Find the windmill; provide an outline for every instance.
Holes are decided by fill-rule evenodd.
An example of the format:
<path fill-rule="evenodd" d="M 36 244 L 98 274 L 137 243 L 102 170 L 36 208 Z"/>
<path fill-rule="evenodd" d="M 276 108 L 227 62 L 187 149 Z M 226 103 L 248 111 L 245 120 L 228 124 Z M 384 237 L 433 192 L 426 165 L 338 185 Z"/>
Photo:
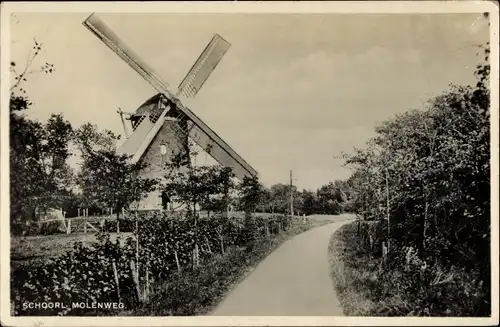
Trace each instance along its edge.
<path fill-rule="evenodd" d="M 117 151 L 118 153 L 130 155 L 133 163 L 144 159 L 148 164 L 149 168 L 141 173 L 141 176 L 159 178 L 165 174 L 163 163 L 174 155 L 182 153 L 189 157 L 188 139 L 192 140 L 223 166 L 232 168 L 235 177 L 241 180 L 246 176 L 252 177 L 257 175 L 256 171 L 205 123 L 180 101 L 180 97 L 192 98 L 196 95 L 231 45 L 219 35 L 215 35 L 195 62 L 176 90 L 171 90 L 168 84 L 161 79 L 157 73 L 129 48 L 95 15 L 91 14 L 82 24 L 86 27 L 121 58 L 152 86 L 158 93 L 146 101 L 133 113 L 124 113 L 120 108 L 118 112 L 126 131 L 123 115 L 127 114 L 133 130 Z M 137 210 L 157 210 L 162 207 L 160 194 L 156 190 L 137 204 Z"/>

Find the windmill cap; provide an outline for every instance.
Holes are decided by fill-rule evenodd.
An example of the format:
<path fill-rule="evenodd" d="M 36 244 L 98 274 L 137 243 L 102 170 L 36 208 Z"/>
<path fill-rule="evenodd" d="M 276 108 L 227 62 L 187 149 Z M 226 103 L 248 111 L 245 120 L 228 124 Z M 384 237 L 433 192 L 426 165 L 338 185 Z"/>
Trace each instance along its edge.
<path fill-rule="evenodd" d="M 150 113 L 156 109 L 158 102 L 162 96 L 160 92 L 150 98 L 141 105 L 135 112 L 132 116 L 131 118 L 135 118 L 143 116 L 149 113 Z"/>

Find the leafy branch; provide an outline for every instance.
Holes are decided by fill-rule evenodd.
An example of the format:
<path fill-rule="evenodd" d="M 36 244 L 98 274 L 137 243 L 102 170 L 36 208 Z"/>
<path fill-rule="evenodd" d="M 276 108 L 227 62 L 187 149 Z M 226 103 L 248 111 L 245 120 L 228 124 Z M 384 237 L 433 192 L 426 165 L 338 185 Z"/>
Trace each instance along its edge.
<path fill-rule="evenodd" d="M 19 87 L 21 83 L 27 81 L 27 75 L 31 74 L 36 71 L 45 73 L 49 74 L 55 71 L 54 65 L 46 62 L 37 70 L 30 70 L 36 58 L 40 53 L 42 49 L 43 44 L 38 42 L 35 37 L 33 39 L 34 45 L 30 50 L 25 64 L 23 69 L 21 73 L 17 73 L 16 69 L 17 65 L 13 60 L 10 64 L 10 71 L 15 75 L 14 79 L 15 81 L 10 90 L 11 92 L 15 90 Z M 22 87 L 18 90 L 24 94 L 27 92 Z"/>

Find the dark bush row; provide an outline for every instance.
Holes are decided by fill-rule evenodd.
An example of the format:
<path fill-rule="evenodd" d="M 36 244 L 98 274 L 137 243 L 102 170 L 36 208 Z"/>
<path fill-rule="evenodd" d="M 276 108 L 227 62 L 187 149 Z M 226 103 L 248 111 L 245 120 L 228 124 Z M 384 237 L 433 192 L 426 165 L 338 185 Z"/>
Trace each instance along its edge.
<path fill-rule="evenodd" d="M 459 266 L 446 266 L 438 263 L 427 264 L 412 247 L 394 247 L 384 261 L 381 250 L 375 250 L 382 242 L 382 238 L 376 236 L 376 228 L 383 228 L 376 223 L 353 223 L 342 227 L 332 238 L 332 254 L 344 268 L 333 273 L 340 301 L 347 315 L 382 316 L 470 316 L 490 316 L 490 291 L 486 283 L 482 282 L 479 273 Z M 375 233 L 370 241 L 370 232 Z M 335 276 L 341 272 L 343 276 Z"/>
<path fill-rule="evenodd" d="M 43 315 L 64 314 L 68 315 L 95 314 L 113 314 L 108 311 L 104 312 L 94 312 L 74 310 L 67 312 L 23 308 L 21 303 L 40 300 L 66 303 L 88 301 L 104 302 L 121 300 L 127 308 L 134 308 L 140 303 L 146 303 L 152 288 L 177 274 L 196 269 L 204 263 L 209 263 L 218 256 L 224 255 L 234 247 L 247 248 L 251 252 L 256 239 L 279 233 L 290 228 L 292 220 L 285 216 L 274 216 L 266 218 L 236 219 L 220 217 L 214 217 L 210 219 L 196 220 L 188 217 L 183 219 L 173 219 L 166 215 L 152 214 L 136 220 L 124 220 L 120 222 L 120 230 L 132 231 L 133 235 L 123 239 L 112 240 L 108 232 L 98 233 L 98 242 L 88 247 L 79 242 L 74 244 L 74 249 L 42 266 L 31 268 L 24 267 L 12 272 L 17 277 L 13 279 L 12 292 L 16 315 Z"/>

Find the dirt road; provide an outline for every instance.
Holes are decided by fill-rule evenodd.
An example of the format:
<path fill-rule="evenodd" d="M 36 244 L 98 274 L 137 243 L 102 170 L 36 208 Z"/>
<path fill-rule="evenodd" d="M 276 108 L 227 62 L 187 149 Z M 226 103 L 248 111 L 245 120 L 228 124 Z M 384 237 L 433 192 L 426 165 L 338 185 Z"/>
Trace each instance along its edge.
<path fill-rule="evenodd" d="M 354 216 L 345 214 L 338 216 L 310 216 L 311 219 L 333 219 L 332 223 L 313 229 L 297 236 L 286 242 L 260 263 L 253 272 L 228 295 L 211 314 L 221 316 L 311 316 L 338 316 L 343 314 L 333 289 L 327 255 L 329 241 L 330 237 L 335 230 L 344 224 L 354 220 Z"/>

